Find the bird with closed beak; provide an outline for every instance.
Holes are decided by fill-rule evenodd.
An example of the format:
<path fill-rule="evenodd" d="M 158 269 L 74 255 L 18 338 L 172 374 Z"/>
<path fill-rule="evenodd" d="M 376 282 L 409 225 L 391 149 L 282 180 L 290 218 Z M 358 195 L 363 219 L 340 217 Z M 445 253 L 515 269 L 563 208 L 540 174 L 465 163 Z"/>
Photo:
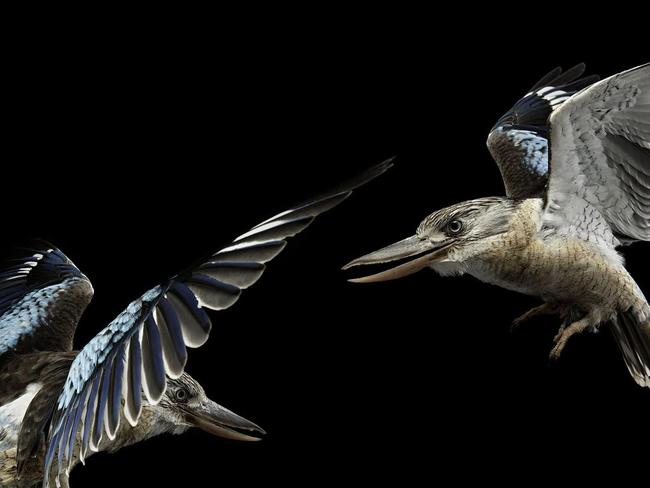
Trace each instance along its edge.
<path fill-rule="evenodd" d="M 488 137 L 488 147 L 500 170 L 507 196 L 482 198 L 459 203 L 435 212 L 424 219 L 413 236 L 354 260 L 343 268 L 398 262 L 398 266 L 369 276 L 349 280 L 358 283 L 379 282 L 403 277 L 429 267 L 443 276 L 468 274 L 484 282 L 541 298 L 542 304 L 514 321 L 520 324 L 537 315 L 558 314 L 563 322 L 554 340 L 551 357 L 558 358 L 570 338 L 580 332 L 609 324 L 631 375 L 639 385 L 650 387 L 650 307 L 640 288 L 626 269 L 619 249 L 636 241 L 650 241 L 650 63 L 640 66 L 599 81 L 593 76 L 581 78 L 585 67 L 581 64 L 565 72 L 558 68 L 547 74 L 497 122 Z"/>

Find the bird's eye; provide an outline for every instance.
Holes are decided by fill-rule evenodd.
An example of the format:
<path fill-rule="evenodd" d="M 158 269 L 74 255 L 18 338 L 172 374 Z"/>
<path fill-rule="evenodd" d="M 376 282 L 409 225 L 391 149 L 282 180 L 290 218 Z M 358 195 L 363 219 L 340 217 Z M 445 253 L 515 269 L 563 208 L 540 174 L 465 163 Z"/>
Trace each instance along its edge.
<path fill-rule="evenodd" d="M 185 403 L 188 399 L 189 394 L 188 393 L 186 389 L 182 388 L 179 388 L 175 393 L 175 397 L 178 402 Z"/>
<path fill-rule="evenodd" d="M 450 222 L 449 222 L 447 226 L 447 229 L 449 233 L 454 234 L 458 234 L 463 228 L 463 223 L 459 220 L 454 220 Z"/>

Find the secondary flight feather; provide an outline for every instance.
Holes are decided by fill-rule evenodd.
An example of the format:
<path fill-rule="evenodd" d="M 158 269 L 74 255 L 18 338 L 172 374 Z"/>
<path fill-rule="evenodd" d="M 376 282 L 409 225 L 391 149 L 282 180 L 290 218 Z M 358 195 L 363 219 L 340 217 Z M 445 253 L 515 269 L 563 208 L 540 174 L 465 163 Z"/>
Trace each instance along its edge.
<path fill-rule="evenodd" d="M 0 449 L 0 481 L 3 486 L 30 486 L 41 481 L 48 488 L 53 477 L 57 486 L 68 484 L 69 471 L 79 461 L 99 450 L 114 450 L 163 432 L 179 433 L 193 426 L 224 437 L 242 440 L 257 440 L 241 431 L 264 431 L 258 426 L 209 400 L 200 385 L 184 372 L 189 348 L 201 347 L 208 339 L 212 326 L 207 310 L 223 310 L 233 305 L 244 290 L 253 285 L 266 269 L 266 264 L 283 250 L 288 239 L 306 228 L 317 216 L 342 202 L 357 188 L 383 173 L 393 165 L 389 159 L 331 192 L 272 217 L 238 237 L 229 245 L 147 292 L 133 302 L 78 353 L 72 351 L 72 340 L 78 321 L 94 293 L 89 279 L 56 247 L 44 244 L 25 250 L 0 272 L 0 375 L 8 379 L 0 384 L 0 421 L 21 402 L 23 410 L 0 428 L 4 434 Z"/>
<path fill-rule="evenodd" d="M 433 213 L 423 220 L 414 236 L 352 261 L 346 267 L 406 260 L 403 264 L 383 272 L 350 281 L 365 283 L 395 279 L 429 267 L 442 274 L 469 274 L 485 282 L 538 297 L 545 303 L 516 320 L 518 324 L 540 314 L 558 314 L 563 322 L 555 338 L 551 356 L 559 357 L 570 337 L 580 332 L 609 325 L 622 352 L 624 360 L 634 380 L 641 386 L 650 386 L 650 304 L 625 267 L 618 247 L 636 241 L 650 241 L 650 64 L 645 64 L 599 81 L 593 76 L 581 77 L 585 66 L 579 65 L 564 73 L 558 68 L 544 77 L 498 121 L 488 138 L 488 147 L 502 174 L 507 196 L 476 199 L 459 203 Z"/>

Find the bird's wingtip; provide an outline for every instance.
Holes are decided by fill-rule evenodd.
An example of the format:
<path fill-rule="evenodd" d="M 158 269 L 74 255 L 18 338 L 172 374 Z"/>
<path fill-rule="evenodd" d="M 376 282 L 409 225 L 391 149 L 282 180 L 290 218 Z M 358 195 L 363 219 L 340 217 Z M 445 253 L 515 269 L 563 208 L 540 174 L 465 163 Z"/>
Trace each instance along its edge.
<path fill-rule="evenodd" d="M 395 155 L 394 155 L 375 165 L 369 168 L 351 180 L 343 186 L 350 190 L 356 189 L 381 175 L 394 166 Z"/>

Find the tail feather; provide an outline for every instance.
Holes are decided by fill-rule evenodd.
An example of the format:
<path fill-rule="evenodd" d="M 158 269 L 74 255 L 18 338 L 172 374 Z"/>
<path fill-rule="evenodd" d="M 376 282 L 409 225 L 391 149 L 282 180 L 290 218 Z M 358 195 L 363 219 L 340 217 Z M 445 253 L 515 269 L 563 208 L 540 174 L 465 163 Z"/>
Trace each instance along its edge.
<path fill-rule="evenodd" d="M 642 312 L 635 308 L 631 308 L 626 311 L 619 313 L 612 321 L 612 330 L 617 343 L 623 355 L 626 364 L 630 373 L 636 382 L 641 386 L 650 387 L 650 307 L 646 306 L 646 310 Z"/>

